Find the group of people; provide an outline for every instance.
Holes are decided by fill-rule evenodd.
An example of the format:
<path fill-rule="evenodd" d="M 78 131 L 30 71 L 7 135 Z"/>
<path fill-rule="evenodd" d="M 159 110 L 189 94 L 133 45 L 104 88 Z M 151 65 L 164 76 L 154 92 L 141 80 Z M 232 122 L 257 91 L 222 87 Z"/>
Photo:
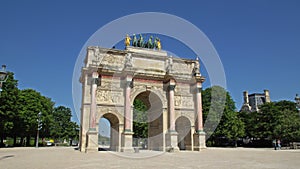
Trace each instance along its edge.
<path fill-rule="evenodd" d="M 280 150 L 281 148 L 281 143 L 280 139 L 274 139 L 272 143 L 273 143 L 274 149 L 275 150 Z"/>

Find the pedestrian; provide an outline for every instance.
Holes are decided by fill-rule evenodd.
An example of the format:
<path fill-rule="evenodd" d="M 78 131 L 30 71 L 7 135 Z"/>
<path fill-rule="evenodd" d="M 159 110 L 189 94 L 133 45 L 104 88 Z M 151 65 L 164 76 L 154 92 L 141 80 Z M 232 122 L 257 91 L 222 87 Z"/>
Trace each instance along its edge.
<path fill-rule="evenodd" d="M 275 151 L 277 146 L 276 144 L 276 140 L 275 138 L 272 142 L 274 149 Z"/>
<path fill-rule="evenodd" d="M 280 150 L 281 148 L 281 142 L 279 138 L 277 141 L 277 149 Z"/>

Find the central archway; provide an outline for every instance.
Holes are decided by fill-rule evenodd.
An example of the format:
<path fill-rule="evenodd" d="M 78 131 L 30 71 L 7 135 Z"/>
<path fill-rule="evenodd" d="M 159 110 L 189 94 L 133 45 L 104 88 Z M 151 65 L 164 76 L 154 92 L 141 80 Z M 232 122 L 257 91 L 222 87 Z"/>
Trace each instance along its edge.
<path fill-rule="evenodd" d="M 133 139 L 133 146 L 139 147 L 143 149 L 163 151 L 163 140 L 164 142 L 163 133 L 163 105 L 161 99 L 153 92 L 149 91 L 145 91 L 137 95 L 134 100 L 133 121 L 133 132 L 135 133 Z"/>

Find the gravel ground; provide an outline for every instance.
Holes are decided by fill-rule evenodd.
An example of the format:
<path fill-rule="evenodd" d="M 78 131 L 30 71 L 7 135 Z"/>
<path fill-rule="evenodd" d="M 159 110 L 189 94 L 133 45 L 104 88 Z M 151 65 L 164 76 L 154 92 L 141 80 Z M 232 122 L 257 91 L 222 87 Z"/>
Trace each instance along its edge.
<path fill-rule="evenodd" d="M 200 152 L 187 152 L 166 153 L 151 151 L 141 151 L 138 153 L 117 153 L 105 152 L 83 153 L 70 147 L 49 147 L 45 148 L 0 148 L 0 169 L 44 169 L 48 168 L 57 169 L 85 169 L 102 168 L 107 169 L 111 168 L 134 169 L 146 168 L 179 169 L 196 169 L 201 168 L 214 169 L 219 169 L 223 168 L 230 169 L 291 169 L 300 169 L 300 150 L 282 150 L 276 151 L 272 149 L 231 148 L 210 148 L 203 150 Z"/>

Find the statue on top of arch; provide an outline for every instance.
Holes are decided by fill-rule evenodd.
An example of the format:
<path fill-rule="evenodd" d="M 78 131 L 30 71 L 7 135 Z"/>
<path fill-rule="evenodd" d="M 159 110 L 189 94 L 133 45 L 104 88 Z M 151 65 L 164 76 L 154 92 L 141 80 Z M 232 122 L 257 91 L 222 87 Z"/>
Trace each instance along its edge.
<path fill-rule="evenodd" d="M 133 37 L 132 46 L 137 47 L 153 49 L 161 50 L 161 42 L 159 38 L 157 37 L 156 36 L 153 43 L 153 36 L 150 36 L 147 42 L 144 42 L 144 39 L 141 33 L 139 36 L 139 38 L 138 40 L 135 34 L 133 34 Z M 124 41 L 126 47 L 131 45 L 131 40 L 132 40 L 130 36 L 127 34 Z"/>

